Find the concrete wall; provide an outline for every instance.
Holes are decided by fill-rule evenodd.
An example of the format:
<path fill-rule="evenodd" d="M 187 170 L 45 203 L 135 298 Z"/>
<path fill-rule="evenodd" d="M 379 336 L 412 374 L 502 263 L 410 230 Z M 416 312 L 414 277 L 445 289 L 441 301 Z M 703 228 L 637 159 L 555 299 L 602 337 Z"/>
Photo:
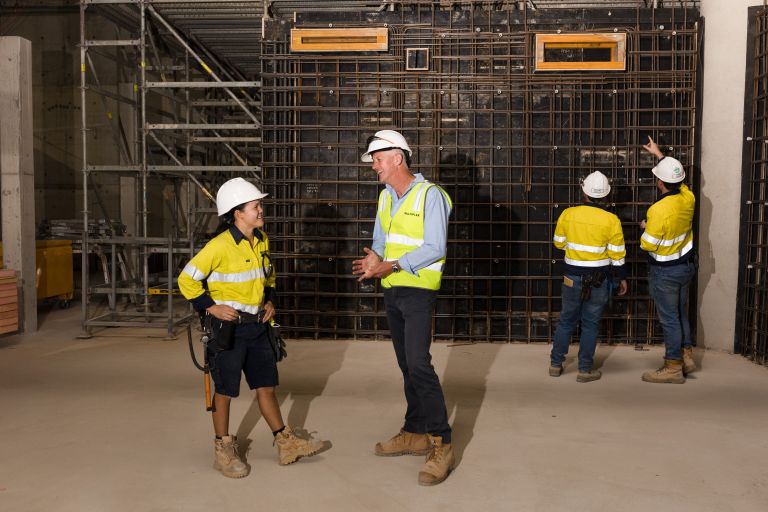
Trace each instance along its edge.
<path fill-rule="evenodd" d="M 698 344 L 711 349 L 732 352 L 734 348 L 735 316 L 738 279 L 738 255 L 744 108 L 748 6 L 763 5 L 761 0 L 701 0 L 701 12 L 705 19 L 703 107 L 701 150 L 701 176 L 699 248 L 700 252 L 698 329 Z"/>
<path fill-rule="evenodd" d="M 79 40 L 79 15 L 71 14 L 52 14 L 44 16 L 4 15 L 3 34 L 23 37 L 32 43 L 32 76 L 34 121 L 35 199 L 35 215 L 37 223 L 46 218 L 74 218 L 80 215 L 74 199 L 79 187 L 79 114 L 80 110 L 77 88 L 79 60 L 76 51 L 76 45 Z"/>
<path fill-rule="evenodd" d="M 51 12 L 31 15 L 27 12 L 16 15 L 4 10 L 0 34 L 23 37 L 31 41 L 33 60 L 34 132 L 36 225 L 47 219 L 82 219 L 83 202 L 82 187 L 82 157 L 79 41 L 80 37 L 79 12 L 71 11 Z M 115 143 L 108 113 L 122 122 L 132 151 L 134 147 L 134 114 L 132 108 L 109 99 L 105 103 L 96 93 L 86 95 L 87 121 L 90 128 L 87 139 L 90 165 L 127 164 Z M 113 173 L 91 174 L 93 181 L 89 194 L 88 208 L 90 219 L 121 219 L 124 210 L 135 210 L 135 199 L 123 181 L 122 194 L 120 177 Z M 133 93 L 133 76 L 118 72 L 119 64 L 94 53 L 93 58 L 101 86 L 107 90 L 129 96 Z M 158 182 L 149 192 L 151 236 L 162 236 L 170 229 L 169 214 L 164 203 L 163 184 Z M 117 39 L 113 24 L 95 16 L 89 19 L 87 38 L 92 39 Z M 135 218 L 123 220 L 135 229 Z M 93 85 L 94 79 L 89 68 L 88 81 Z"/>

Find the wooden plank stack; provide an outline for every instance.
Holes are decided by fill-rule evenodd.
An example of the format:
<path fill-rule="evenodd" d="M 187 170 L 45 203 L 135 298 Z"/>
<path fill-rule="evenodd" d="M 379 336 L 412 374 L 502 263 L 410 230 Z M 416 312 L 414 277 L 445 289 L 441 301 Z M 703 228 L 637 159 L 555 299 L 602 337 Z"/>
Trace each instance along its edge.
<path fill-rule="evenodd" d="M 0 270 L 0 334 L 12 333 L 18 331 L 18 299 L 16 270 Z"/>

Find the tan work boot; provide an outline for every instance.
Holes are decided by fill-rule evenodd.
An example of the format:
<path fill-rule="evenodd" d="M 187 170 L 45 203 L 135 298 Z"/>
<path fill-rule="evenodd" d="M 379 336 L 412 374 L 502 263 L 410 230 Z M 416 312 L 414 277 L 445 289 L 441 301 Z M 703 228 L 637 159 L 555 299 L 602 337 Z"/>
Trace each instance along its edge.
<path fill-rule="evenodd" d="M 562 374 L 563 370 L 562 366 L 550 366 L 549 369 L 549 376 L 554 377 L 558 377 Z"/>
<path fill-rule="evenodd" d="M 377 443 L 375 447 L 375 455 L 380 456 L 422 455 L 426 455 L 430 450 L 430 442 L 427 434 L 412 433 L 401 429 L 399 433 L 387 441 Z"/>
<path fill-rule="evenodd" d="M 672 383 L 681 384 L 685 382 L 685 377 L 683 373 L 683 360 L 669 360 L 665 359 L 664 366 L 655 371 L 643 373 L 642 378 L 643 381 L 654 383 Z"/>
<path fill-rule="evenodd" d="M 601 370 L 597 369 L 598 370 L 592 370 L 588 372 L 583 372 L 579 371 L 577 378 L 577 382 L 584 383 L 593 381 L 601 379 Z"/>
<path fill-rule="evenodd" d="M 421 485 L 429 486 L 438 484 L 444 481 L 453 469 L 455 462 L 455 458 L 451 444 L 444 444 L 441 437 L 428 435 L 431 447 L 424 466 L 419 473 L 417 482 Z"/>
<path fill-rule="evenodd" d="M 697 366 L 693 357 L 693 349 L 692 345 L 687 347 L 683 347 L 683 359 L 684 367 L 683 369 L 686 374 L 691 373 L 697 370 Z"/>
<path fill-rule="evenodd" d="M 275 443 L 278 449 L 279 461 L 280 465 L 287 465 L 297 461 L 303 457 L 308 457 L 316 454 L 323 447 L 323 443 L 319 440 L 311 439 L 307 440 L 297 437 L 289 426 L 286 426 L 283 431 L 277 434 L 275 438 Z"/>
<path fill-rule="evenodd" d="M 250 470 L 249 466 L 242 460 L 238 454 L 238 448 L 237 441 L 235 436 L 223 436 L 222 439 L 215 439 L 215 457 L 214 468 L 218 470 L 225 476 L 231 478 L 242 478 L 248 475 Z"/>

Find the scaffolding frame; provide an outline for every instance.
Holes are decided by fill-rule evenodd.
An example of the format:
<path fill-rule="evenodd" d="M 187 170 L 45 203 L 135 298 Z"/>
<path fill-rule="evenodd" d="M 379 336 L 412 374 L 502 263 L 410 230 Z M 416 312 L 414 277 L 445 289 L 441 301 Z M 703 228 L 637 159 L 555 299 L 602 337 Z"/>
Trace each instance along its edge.
<path fill-rule="evenodd" d="M 170 2 L 166 0 L 80 0 L 80 26 L 83 228 L 81 241 L 82 337 L 89 337 L 96 327 L 163 327 L 172 338 L 177 326 L 193 317 L 190 306 L 179 296 L 175 276 L 202 242 L 215 214 L 215 199 L 211 191 L 232 174 L 240 174 L 261 182 L 258 90 L 261 82 L 245 79 L 241 73 L 220 62 L 206 46 L 185 37 L 167 19 L 161 8 L 200 2 Z M 137 185 L 135 235 L 127 237 L 118 232 L 104 237 L 90 233 L 94 215 L 90 210 L 91 194 L 98 194 L 97 177 L 101 175 L 128 177 Z M 116 149 L 110 161 L 97 161 L 90 149 L 95 124 L 89 101 L 95 94 L 102 108 L 94 114 L 105 116 Z M 166 233 L 157 233 L 150 205 L 150 188 L 163 182 L 171 193 L 161 201 L 171 210 L 172 224 Z M 116 38 L 89 37 L 98 21 L 106 19 L 114 23 Z M 92 252 L 101 258 L 105 282 L 94 284 L 89 262 Z M 117 62 L 117 78 L 110 88 L 100 77 L 100 67 Z M 89 304 L 94 296 L 107 296 L 107 312 Z M 95 203 L 110 224 L 108 209 L 97 195 Z M 133 88 L 129 96 L 120 90 L 120 84 Z M 132 117 L 133 130 L 126 128 L 125 117 Z M 211 0 L 207 4 L 233 4 Z M 131 112 L 123 116 L 121 105 Z"/>

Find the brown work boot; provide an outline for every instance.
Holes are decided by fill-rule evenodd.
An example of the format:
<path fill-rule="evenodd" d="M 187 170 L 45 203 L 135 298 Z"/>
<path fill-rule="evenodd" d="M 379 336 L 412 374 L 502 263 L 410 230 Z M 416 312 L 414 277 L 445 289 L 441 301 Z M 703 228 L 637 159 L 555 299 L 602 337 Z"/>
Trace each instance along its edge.
<path fill-rule="evenodd" d="M 593 381 L 601 379 L 601 370 L 592 370 L 588 372 L 584 372 L 580 371 L 577 376 L 577 382 L 584 383 Z"/>
<path fill-rule="evenodd" d="M 681 384 L 685 382 L 685 377 L 683 373 L 683 360 L 669 360 L 665 359 L 663 366 L 657 370 L 643 373 L 642 378 L 643 381 L 654 383 L 672 383 Z"/>
<path fill-rule="evenodd" d="M 562 374 L 563 370 L 562 366 L 550 366 L 549 369 L 549 376 L 554 377 L 558 377 Z"/>
<path fill-rule="evenodd" d="M 377 443 L 375 447 L 375 455 L 380 456 L 422 455 L 426 455 L 430 450 L 430 442 L 427 434 L 413 433 L 401 430 L 398 434 L 386 441 Z"/>
<path fill-rule="evenodd" d="M 419 473 L 418 477 L 418 481 L 420 485 L 430 486 L 438 484 L 444 481 L 448 476 L 452 470 L 455 463 L 455 459 L 451 443 L 443 444 L 442 437 L 436 436 L 428 435 L 431 447 L 424 466 Z"/>
<path fill-rule="evenodd" d="M 685 374 L 691 373 L 697 370 L 697 366 L 693 357 L 693 349 L 692 345 L 687 347 L 683 347 L 683 359 L 684 367 L 683 369 Z"/>
<path fill-rule="evenodd" d="M 275 444 L 277 445 L 279 457 L 279 464 L 284 465 L 290 464 L 304 457 L 308 457 L 314 455 L 320 451 L 323 446 L 323 442 L 311 438 L 308 440 L 297 437 L 289 426 L 285 426 L 284 430 L 277 434 L 275 438 Z"/>
<path fill-rule="evenodd" d="M 242 478 L 248 475 L 250 470 L 249 466 L 241 459 L 238 453 L 238 448 L 237 441 L 235 436 L 223 436 L 222 439 L 215 439 L 215 457 L 214 468 L 218 470 L 225 476 L 231 478 Z"/>

